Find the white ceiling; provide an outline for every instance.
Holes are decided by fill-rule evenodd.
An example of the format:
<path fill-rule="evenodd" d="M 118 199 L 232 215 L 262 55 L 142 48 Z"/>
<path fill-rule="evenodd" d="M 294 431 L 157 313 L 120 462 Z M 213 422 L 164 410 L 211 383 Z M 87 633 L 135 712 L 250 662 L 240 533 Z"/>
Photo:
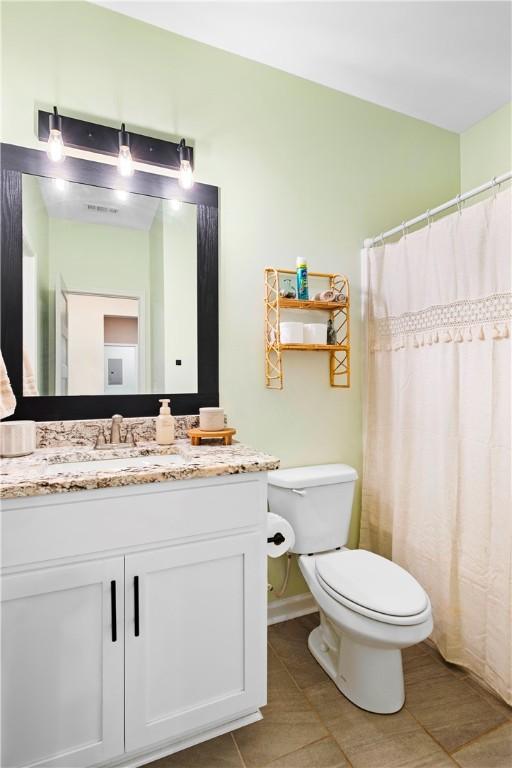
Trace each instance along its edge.
<path fill-rule="evenodd" d="M 40 178 L 39 182 L 42 196 L 48 215 L 52 218 L 65 219 L 84 223 L 105 225 L 149 231 L 161 200 L 157 198 L 76 183 L 66 182 L 58 186 L 53 178 Z"/>
<path fill-rule="evenodd" d="M 98 0 L 98 4 L 177 33 L 266 64 L 454 131 L 461 132 L 511 99 L 511 2 L 452 1 L 326 2 L 178 2 L 143 0 Z"/>

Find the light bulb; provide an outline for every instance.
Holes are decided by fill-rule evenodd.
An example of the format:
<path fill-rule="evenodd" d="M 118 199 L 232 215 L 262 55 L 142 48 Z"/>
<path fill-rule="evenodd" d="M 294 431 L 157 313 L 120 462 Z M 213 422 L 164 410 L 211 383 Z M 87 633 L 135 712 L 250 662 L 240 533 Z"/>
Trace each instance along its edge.
<path fill-rule="evenodd" d="M 65 158 L 65 149 L 62 136 L 62 119 L 58 114 L 57 107 L 54 107 L 54 111 L 49 116 L 49 135 L 47 145 L 47 155 L 50 160 L 54 162 L 62 162 Z"/>
<path fill-rule="evenodd" d="M 169 201 L 170 207 L 172 211 L 177 211 L 181 210 L 182 204 L 183 203 L 179 200 L 174 198 Z"/>
<path fill-rule="evenodd" d="M 193 175 L 193 171 L 190 162 L 187 160 L 182 160 L 180 164 L 179 177 L 179 183 L 182 188 L 187 190 L 191 189 L 194 183 Z"/>
<path fill-rule="evenodd" d="M 194 183 L 192 161 L 192 149 L 186 145 L 185 139 L 181 139 L 180 143 L 177 148 L 180 162 L 178 180 L 181 187 L 186 190 L 191 189 Z"/>
<path fill-rule="evenodd" d="M 125 177 L 132 176 L 134 172 L 133 162 L 130 149 L 128 146 L 121 146 L 119 150 L 118 161 L 118 170 L 120 174 Z"/>
<path fill-rule="evenodd" d="M 125 128 L 125 124 L 123 123 L 118 134 L 119 143 L 118 170 L 121 176 L 127 177 L 133 175 L 134 171 L 133 162 L 130 149 L 130 142 L 129 135 Z"/>
<path fill-rule="evenodd" d="M 64 160 L 65 156 L 64 146 L 61 133 L 59 130 L 52 130 L 48 139 L 47 152 L 48 158 L 54 162 L 61 162 Z"/>

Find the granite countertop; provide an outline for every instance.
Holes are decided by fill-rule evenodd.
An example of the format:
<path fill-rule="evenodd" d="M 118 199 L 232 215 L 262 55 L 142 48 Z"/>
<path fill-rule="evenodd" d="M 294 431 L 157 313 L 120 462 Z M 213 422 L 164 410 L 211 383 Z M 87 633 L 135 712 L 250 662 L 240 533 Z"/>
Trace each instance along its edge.
<path fill-rule="evenodd" d="M 121 486 L 272 470 L 279 466 L 279 459 L 254 450 L 236 441 L 232 446 L 225 446 L 218 443 L 195 447 L 187 440 L 182 439 L 167 447 L 159 446 L 154 442 L 143 442 L 132 448 L 118 448 L 98 450 L 88 447 L 75 446 L 37 449 L 33 454 L 25 457 L 0 460 L 0 498 L 5 499 Z M 102 462 L 114 459 L 118 459 L 118 466 L 86 467 L 72 464 L 79 462 Z M 160 457 L 175 455 L 179 463 L 162 466 L 157 463 Z M 135 457 L 144 457 L 142 466 L 122 466 L 122 459 L 130 460 Z"/>

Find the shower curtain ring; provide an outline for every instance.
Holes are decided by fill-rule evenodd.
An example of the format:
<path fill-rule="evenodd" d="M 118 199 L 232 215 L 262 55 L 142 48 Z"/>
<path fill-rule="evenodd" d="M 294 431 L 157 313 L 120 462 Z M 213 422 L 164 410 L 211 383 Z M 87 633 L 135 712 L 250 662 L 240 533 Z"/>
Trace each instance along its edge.
<path fill-rule="evenodd" d="M 499 186 L 497 183 L 496 177 L 494 176 L 491 181 L 493 193 L 493 197 L 494 201 L 496 199 L 497 187 Z"/>
<path fill-rule="evenodd" d="M 430 229 L 430 227 L 432 223 L 432 219 L 431 215 L 430 208 L 428 208 L 426 214 L 427 221 L 427 225 Z"/>
<path fill-rule="evenodd" d="M 459 215 L 462 213 L 461 195 L 459 194 L 457 194 L 456 199 L 456 203 Z"/>
<path fill-rule="evenodd" d="M 404 237 L 405 238 L 407 234 L 406 221 L 404 220 L 401 225 L 402 231 L 402 237 Z"/>
<path fill-rule="evenodd" d="M 380 240 L 382 246 L 384 246 L 384 239 L 383 232 L 381 232 L 379 236 L 378 234 L 377 240 Z"/>

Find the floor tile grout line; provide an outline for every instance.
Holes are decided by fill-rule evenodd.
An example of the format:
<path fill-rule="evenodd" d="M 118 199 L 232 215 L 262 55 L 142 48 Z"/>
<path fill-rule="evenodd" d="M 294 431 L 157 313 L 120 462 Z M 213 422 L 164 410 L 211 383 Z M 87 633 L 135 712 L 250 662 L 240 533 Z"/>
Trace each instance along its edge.
<path fill-rule="evenodd" d="M 330 739 L 334 740 L 336 745 L 344 758 L 345 756 L 334 737 L 329 733 L 319 739 L 318 739 L 281 756 L 275 758 L 271 761 L 258 768 L 272 768 L 272 765 L 276 763 L 279 760 L 290 757 L 309 747 Z M 351 768 L 353 768 L 351 762 L 350 764 Z"/>
<path fill-rule="evenodd" d="M 425 731 L 441 748 L 450 758 L 457 751 L 474 742 L 491 732 L 499 728 L 508 722 L 507 719 L 476 736 L 461 745 L 451 752 L 447 750 L 429 730 L 414 714 L 408 707 L 406 699 L 404 707 L 414 719 Z M 452 663 L 450 661 L 445 664 L 443 660 L 438 658 L 428 651 L 424 651 L 442 668 L 446 668 L 449 673 L 456 679 L 464 680 L 465 676 L 460 675 L 450 669 L 446 664 Z M 470 687 L 479 697 L 483 701 L 496 712 L 497 711 L 476 688 L 470 685 Z"/>
<path fill-rule="evenodd" d="M 471 739 L 455 749 L 452 753 L 449 753 L 452 758 L 459 752 L 467 747 L 472 745 L 487 736 L 507 725 L 511 725 L 509 721 L 505 720 L 505 721 L 495 726 L 484 732 L 478 736 Z"/>
<path fill-rule="evenodd" d="M 301 691 L 309 706 L 315 714 L 320 723 L 327 731 L 329 737 L 333 739 L 350 767 L 353 768 L 353 764 L 331 730 L 328 723 L 323 719 L 314 705 L 313 705 L 304 689 L 300 689 L 295 679 L 294 682 L 297 687 Z M 326 676 L 326 682 L 330 682 L 335 685 L 330 677 Z M 289 673 L 293 680 L 293 675 L 289 672 Z M 340 696 L 344 695 L 340 692 Z"/>
<path fill-rule="evenodd" d="M 326 729 L 329 736 L 334 739 L 335 742 L 351 768 L 353 768 L 353 765 L 337 740 L 332 733 L 330 729 L 311 702 L 303 689 L 301 689 L 294 677 L 287 667 L 282 658 L 273 647 L 269 640 L 269 644 L 281 665 L 285 670 L 288 675 L 299 692 L 302 694 L 310 709 L 315 715 L 322 726 Z M 327 675 L 327 681 L 331 680 Z"/>
<path fill-rule="evenodd" d="M 451 758 L 450 754 L 427 729 L 412 713 L 407 707 L 405 703 L 403 708 L 408 712 L 420 728 L 434 743 L 438 745 L 447 756 Z M 314 706 L 310 701 L 308 696 L 305 692 L 304 694 L 310 706 L 316 713 L 318 718 L 338 745 L 338 746 L 351 766 L 352 764 L 331 730 L 328 723 L 322 718 Z M 330 682 L 335 685 L 334 681 L 328 676 L 326 682 Z M 342 692 L 338 691 L 340 696 L 344 696 Z M 292 678 L 293 680 L 293 675 L 289 672 L 288 672 Z M 350 701 L 347 697 L 343 697 L 348 701 Z M 294 681 L 298 688 L 298 684 Z"/>
<path fill-rule="evenodd" d="M 507 715 L 499 711 L 498 707 L 484 695 L 484 691 L 479 690 L 478 681 L 473 678 L 475 685 L 468 683 L 469 673 L 461 674 L 458 669 L 453 669 L 450 662 L 445 662 L 436 647 L 429 647 L 421 649 L 421 655 L 429 657 L 438 667 L 448 672 L 452 678 L 465 681 L 480 700 L 484 702 L 492 709 L 503 716 L 503 721 L 463 743 L 451 752 L 439 741 L 436 737 L 414 714 L 408 707 L 406 701 L 404 708 L 420 728 L 442 751 L 455 764 L 455 755 L 466 747 L 477 742 L 481 739 L 508 724 L 510 720 Z M 288 667 L 285 656 L 281 655 L 269 639 L 269 645 L 280 664 L 286 671 L 296 689 L 302 693 L 310 708 L 315 714 L 317 718 L 333 739 L 349 764 L 352 765 L 330 728 L 328 723 L 324 720 L 310 700 L 306 692 L 308 687 L 301 688 L 293 673 Z M 492 692 L 485 691 L 488 696 L 493 696 Z M 332 680 L 326 675 L 326 682 Z M 497 703 L 501 703 L 498 698 Z"/>
<path fill-rule="evenodd" d="M 485 688 L 478 681 L 475 677 L 467 674 L 468 683 L 471 688 L 480 698 L 498 711 L 498 707 L 495 704 L 507 706 L 509 706 L 501 697 L 497 697 L 495 693 Z M 512 708 L 509 707 L 511 711 L 504 715 L 509 721 L 512 720 Z M 496 697 L 496 704 L 492 700 L 491 702 L 488 697 Z M 468 680 L 472 680 L 474 684 L 473 684 Z"/>
<path fill-rule="evenodd" d="M 476 675 L 471 673 L 471 671 L 462 666 L 444 659 L 437 646 L 429 644 L 425 642 L 418 644 L 427 646 L 430 649 L 423 652 L 427 654 L 437 663 L 455 677 L 455 678 L 465 680 L 480 698 L 493 706 L 493 702 L 488 700 L 485 695 L 496 698 L 496 704 L 508 706 L 506 702 L 495 692 L 481 683 Z M 512 721 L 512 707 L 511 712 L 506 715 Z"/>
<path fill-rule="evenodd" d="M 330 738 L 332 738 L 340 750 L 341 753 L 350 767 L 353 768 L 353 764 L 350 760 L 348 756 L 330 729 L 327 723 L 322 719 L 318 713 L 317 714 L 320 721 L 326 729 Z"/>
<path fill-rule="evenodd" d="M 306 701 L 309 707 L 315 714 L 320 722 L 323 724 L 323 721 L 316 709 L 312 704 L 302 688 L 301 689 L 298 683 L 295 679 L 293 675 L 279 656 L 279 659 L 284 668 L 291 679 L 293 683 L 296 688 L 302 695 Z"/>
<path fill-rule="evenodd" d="M 405 703 L 404 708 L 413 718 L 427 734 L 431 738 L 435 741 L 446 754 L 451 757 L 458 751 L 471 744 L 507 724 L 509 721 L 505 719 L 504 721 L 493 726 L 485 731 L 463 743 L 451 752 L 448 750 L 414 714 Z"/>
<path fill-rule="evenodd" d="M 312 705 L 309 700 L 299 687 L 288 669 L 281 658 L 269 642 L 267 643 L 271 648 L 277 660 L 290 679 L 293 684 L 302 695 L 307 705 L 311 711 L 317 718 L 321 725 L 325 725 Z M 332 735 L 328 729 L 326 729 L 328 734 L 320 739 L 317 739 L 304 745 L 297 750 L 293 750 L 292 752 L 286 753 L 273 759 L 276 760 L 286 757 L 290 754 L 320 741 Z M 244 768 L 246 768 L 246 764 L 241 753 L 241 751 L 236 741 L 235 732 L 231 732 L 231 735 L 234 740 L 243 762 Z M 270 765 L 268 762 L 266 766 Z M 352 768 L 352 764 L 350 764 L 351 768 Z"/>
<path fill-rule="evenodd" d="M 235 746 L 235 748 L 238 754 L 242 764 L 243 768 L 247 768 L 246 764 L 240 749 L 235 738 L 234 731 L 230 731 L 230 735 Z"/>
<path fill-rule="evenodd" d="M 450 752 L 445 748 L 443 744 L 438 741 L 438 740 L 428 729 L 414 714 L 407 706 L 407 704 L 405 701 L 403 709 L 408 712 L 415 721 L 421 728 L 442 750 L 446 755 L 451 758 Z"/>
<path fill-rule="evenodd" d="M 276 655 L 290 677 L 296 688 L 300 691 L 307 702 L 309 707 L 316 716 L 321 725 L 326 729 L 329 736 L 334 740 L 350 767 L 353 768 L 353 765 L 344 751 L 336 738 L 325 721 L 321 716 L 314 705 L 311 702 L 304 689 L 301 689 L 294 677 L 284 662 L 281 656 L 273 649 Z M 326 678 L 325 682 L 330 682 L 334 684 L 330 677 L 326 674 Z M 339 695 L 343 695 L 341 691 Z M 315 658 L 311 655 L 313 659 Z"/>

